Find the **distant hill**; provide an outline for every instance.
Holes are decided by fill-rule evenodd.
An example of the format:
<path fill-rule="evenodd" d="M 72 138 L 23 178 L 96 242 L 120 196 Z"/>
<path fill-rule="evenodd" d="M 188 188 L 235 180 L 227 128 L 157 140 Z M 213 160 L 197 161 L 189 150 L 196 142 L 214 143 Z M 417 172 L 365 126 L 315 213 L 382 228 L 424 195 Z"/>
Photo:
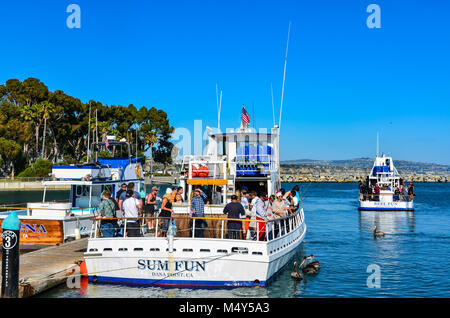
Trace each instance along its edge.
<path fill-rule="evenodd" d="M 281 161 L 281 166 L 308 166 L 312 167 L 316 166 L 323 167 L 337 167 L 351 169 L 369 169 L 373 167 L 374 158 L 354 158 L 356 159 L 340 160 L 319 160 L 305 159 L 291 160 Z M 446 165 L 431 163 L 416 162 L 404 160 L 394 160 L 395 167 L 399 170 L 403 170 L 419 172 L 445 172 L 450 173 L 450 166 Z"/>

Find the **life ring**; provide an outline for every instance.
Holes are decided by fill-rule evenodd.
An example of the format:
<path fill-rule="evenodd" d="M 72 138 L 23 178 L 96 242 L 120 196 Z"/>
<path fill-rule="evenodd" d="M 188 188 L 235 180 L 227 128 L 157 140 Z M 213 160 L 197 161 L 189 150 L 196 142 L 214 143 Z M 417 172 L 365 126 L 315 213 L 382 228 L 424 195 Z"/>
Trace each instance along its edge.
<path fill-rule="evenodd" d="M 199 172 L 198 171 L 198 176 L 202 178 L 206 178 L 209 174 L 209 170 L 206 165 L 201 165 L 198 170 Z"/>
<path fill-rule="evenodd" d="M 198 176 L 200 172 L 199 167 L 200 169 L 199 165 L 194 164 L 193 166 L 192 164 L 192 177 L 196 177 Z"/>

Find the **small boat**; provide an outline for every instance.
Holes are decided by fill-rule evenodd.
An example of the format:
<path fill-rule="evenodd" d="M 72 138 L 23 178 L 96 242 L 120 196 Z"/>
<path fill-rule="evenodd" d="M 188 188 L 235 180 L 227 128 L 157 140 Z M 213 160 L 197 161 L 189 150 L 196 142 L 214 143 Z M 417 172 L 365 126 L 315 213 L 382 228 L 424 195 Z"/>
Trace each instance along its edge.
<path fill-rule="evenodd" d="M 365 184 L 360 185 L 359 196 L 359 210 L 366 211 L 381 211 L 385 210 L 392 211 L 414 211 L 414 200 L 415 196 L 413 193 L 408 194 L 409 189 L 407 189 L 397 170 L 394 165 L 392 158 L 384 155 L 380 156 L 377 155 L 370 173 L 367 177 Z"/>
<path fill-rule="evenodd" d="M 38 248 L 62 243 L 66 241 L 89 235 L 93 224 L 92 219 L 97 213 L 102 194 L 106 190 L 110 190 L 114 199 L 122 183 L 135 182 L 135 191 L 140 191 L 145 183 L 141 172 L 143 157 L 130 157 L 130 144 L 124 140 L 116 142 L 114 136 L 108 136 L 108 145 L 111 150 L 111 157 L 99 158 L 98 153 L 107 148 L 104 142 L 92 143 L 92 149 L 94 154 L 95 162 L 91 163 L 64 165 L 53 165 L 52 170 L 52 178 L 42 182 L 43 188 L 43 197 L 42 202 L 28 202 L 26 207 L 13 209 L 19 217 L 21 223 L 20 236 L 20 245 L 24 248 Z M 46 201 L 47 187 L 53 187 L 58 185 L 65 185 L 71 188 L 66 202 Z M 0 225 L 11 211 L 0 212 Z"/>

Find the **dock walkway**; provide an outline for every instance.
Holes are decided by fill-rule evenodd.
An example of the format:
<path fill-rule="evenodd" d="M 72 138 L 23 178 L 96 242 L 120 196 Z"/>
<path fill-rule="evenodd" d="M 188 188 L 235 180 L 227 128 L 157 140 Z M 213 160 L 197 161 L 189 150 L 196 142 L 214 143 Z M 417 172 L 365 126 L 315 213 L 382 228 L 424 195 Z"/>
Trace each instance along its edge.
<path fill-rule="evenodd" d="M 56 246 L 47 247 L 35 251 L 20 255 L 19 266 L 19 298 L 24 298 L 36 295 L 51 288 L 66 282 L 69 276 L 78 270 L 78 263 L 83 260 L 83 255 L 87 247 L 88 237 L 83 239 L 73 241 Z"/>

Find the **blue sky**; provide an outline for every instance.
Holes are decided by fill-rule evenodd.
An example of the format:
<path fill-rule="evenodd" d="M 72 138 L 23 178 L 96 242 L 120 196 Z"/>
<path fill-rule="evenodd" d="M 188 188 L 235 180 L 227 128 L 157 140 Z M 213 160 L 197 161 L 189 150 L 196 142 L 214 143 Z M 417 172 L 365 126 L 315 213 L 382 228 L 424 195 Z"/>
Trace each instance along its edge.
<path fill-rule="evenodd" d="M 380 133 L 382 151 L 399 159 L 450 164 L 450 36 L 449 1 L 377 1 L 102 1 L 86 0 L 56 1 L 10 1 L 0 0 L 0 40 L 0 84 L 11 78 L 38 77 L 52 90 L 59 89 L 86 102 L 91 99 L 110 105 L 154 106 L 167 111 L 172 125 L 193 130 L 194 120 L 201 119 L 204 126 L 217 127 L 216 82 L 223 91 L 221 127 L 239 127 L 241 104 L 245 105 L 256 127 L 271 127 L 273 123 L 270 87 L 273 83 L 277 122 L 278 119 L 288 24 L 292 21 L 281 132 L 281 159 L 343 159 L 374 156 L 376 151 L 376 132 Z M 66 7 L 73 2 L 81 7 L 81 29 L 68 29 Z M 381 10 L 381 29 L 368 29 L 366 7 L 372 3 L 378 4 Z"/>

